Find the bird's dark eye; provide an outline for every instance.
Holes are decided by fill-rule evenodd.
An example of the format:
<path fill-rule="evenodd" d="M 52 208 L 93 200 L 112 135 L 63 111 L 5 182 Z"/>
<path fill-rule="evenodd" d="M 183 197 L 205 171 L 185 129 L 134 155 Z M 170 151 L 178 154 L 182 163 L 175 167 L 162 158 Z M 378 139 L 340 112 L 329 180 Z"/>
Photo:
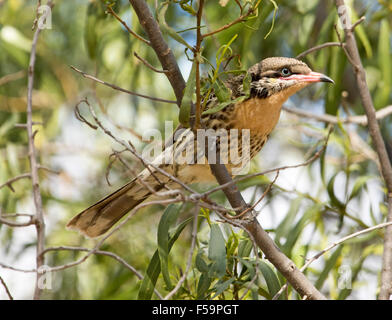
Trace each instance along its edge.
<path fill-rule="evenodd" d="M 283 69 L 282 67 L 281 74 L 282 76 L 286 77 L 291 75 L 291 72 L 289 68 L 285 67 Z"/>

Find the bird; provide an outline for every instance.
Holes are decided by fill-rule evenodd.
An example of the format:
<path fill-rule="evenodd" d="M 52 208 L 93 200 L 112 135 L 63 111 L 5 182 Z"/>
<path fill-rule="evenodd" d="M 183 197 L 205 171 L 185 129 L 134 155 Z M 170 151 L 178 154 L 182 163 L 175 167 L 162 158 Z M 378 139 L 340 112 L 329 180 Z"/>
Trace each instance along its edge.
<path fill-rule="evenodd" d="M 293 94 L 313 83 L 322 82 L 335 83 L 331 78 L 321 73 L 315 72 L 304 62 L 294 58 L 282 57 L 270 57 L 262 60 L 248 69 L 246 75 L 242 74 L 228 79 L 225 84 L 231 95 L 230 103 L 216 112 L 203 112 L 200 121 L 204 129 L 217 131 L 222 130 L 235 130 L 239 132 L 248 132 L 249 141 L 248 160 L 254 157 L 262 148 L 279 120 L 282 105 Z M 173 188 L 179 187 L 170 176 L 177 178 L 184 184 L 215 181 L 207 161 L 201 163 L 200 158 L 206 158 L 204 153 L 200 153 L 198 149 L 194 149 L 190 160 L 178 163 L 178 159 L 182 157 L 187 149 L 195 143 L 195 136 L 190 129 L 185 129 L 174 138 L 174 142 L 151 162 L 151 166 L 147 167 L 133 179 L 117 190 L 73 217 L 67 224 L 67 229 L 73 229 L 90 238 L 95 238 L 105 233 L 117 222 L 132 209 L 145 200 L 166 187 Z M 210 94 L 205 101 L 206 111 L 211 110 L 219 103 L 219 99 L 214 94 Z M 227 165 L 230 174 L 237 169 L 238 165 Z M 250 82 L 246 90 L 244 83 L 244 79 L 247 75 Z M 237 136 L 237 147 L 241 145 L 241 133 Z M 245 157 L 245 153 L 240 147 L 239 156 Z M 221 147 L 218 136 L 217 149 Z M 175 161 L 163 161 L 168 158 Z M 169 174 L 163 174 L 162 169 Z"/>

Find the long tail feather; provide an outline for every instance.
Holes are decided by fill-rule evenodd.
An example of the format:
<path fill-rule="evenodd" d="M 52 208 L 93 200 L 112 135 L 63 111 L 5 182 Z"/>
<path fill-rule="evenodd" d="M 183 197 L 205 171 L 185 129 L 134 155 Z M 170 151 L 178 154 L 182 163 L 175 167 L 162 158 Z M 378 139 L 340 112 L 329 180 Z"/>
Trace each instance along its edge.
<path fill-rule="evenodd" d="M 127 213 L 133 208 L 146 199 L 151 193 L 146 189 L 141 187 L 134 179 L 116 191 L 83 211 L 71 219 L 67 225 L 68 228 L 77 230 L 86 236 L 91 238 L 99 236 L 106 232 L 109 229 Z"/>

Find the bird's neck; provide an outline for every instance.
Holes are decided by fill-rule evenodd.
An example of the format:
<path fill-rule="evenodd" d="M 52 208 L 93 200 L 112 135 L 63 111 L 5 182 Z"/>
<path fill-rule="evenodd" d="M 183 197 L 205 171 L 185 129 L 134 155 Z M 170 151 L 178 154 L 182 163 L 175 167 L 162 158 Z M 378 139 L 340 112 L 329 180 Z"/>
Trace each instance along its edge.
<path fill-rule="evenodd" d="M 282 105 L 289 97 L 307 85 L 301 84 L 303 85 L 292 86 L 292 87 L 273 94 L 267 98 L 260 98 L 254 97 L 236 105 L 234 112 L 236 113 L 235 119 L 237 119 L 235 127 L 239 129 L 250 129 L 252 135 L 257 135 L 268 136 L 276 125 L 279 119 Z"/>

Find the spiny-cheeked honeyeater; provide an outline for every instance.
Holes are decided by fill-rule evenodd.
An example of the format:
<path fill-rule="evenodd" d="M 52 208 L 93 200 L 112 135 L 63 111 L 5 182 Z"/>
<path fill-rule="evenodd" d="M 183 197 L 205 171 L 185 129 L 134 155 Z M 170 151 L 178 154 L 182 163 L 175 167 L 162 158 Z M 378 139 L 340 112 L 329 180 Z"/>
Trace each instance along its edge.
<path fill-rule="evenodd" d="M 232 100 L 238 100 L 214 113 L 203 113 L 201 120 L 202 126 L 207 129 L 217 130 L 222 129 L 231 130 L 236 129 L 240 131 L 248 128 L 249 136 L 249 158 L 253 158 L 262 148 L 271 132 L 277 124 L 280 114 L 282 104 L 292 95 L 314 82 L 334 82 L 328 76 L 312 71 L 304 62 L 291 58 L 273 57 L 265 59 L 251 67 L 247 73 L 251 79 L 247 98 L 242 100 L 238 98 L 244 95 L 243 88 L 244 75 L 235 76 L 228 80 L 225 84 L 230 91 Z M 83 234 L 89 237 L 96 237 L 104 233 L 133 208 L 157 191 L 165 187 L 178 188 L 178 184 L 174 182 L 167 176 L 156 170 L 157 166 L 186 184 L 214 180 L 207 161 L 181 164 L 176 163 L 176 159 L 183 154 L 187 146 L 194 143 L 195 135 L 187 135 L 185 130 L 171 146 L 166 148 L 152 163 L 152 165 L 145 169 L 135 178 L 119 189 L 75 216 L 68 224 L 69 228 L 78 230 Z M 220 101 L 213 95 L 209 95 L 205 108 L 210 109 L 217 105 Z M 172 164 L 161 160 L 169 156 L 174 160 Z M 234 169 L 229 160 L 227 167 L 230 172 Z M 239 146 L 242 141 L 239 134 L 238 138 Z M 245 156 L 244 151 L 241 156 Z"/>

